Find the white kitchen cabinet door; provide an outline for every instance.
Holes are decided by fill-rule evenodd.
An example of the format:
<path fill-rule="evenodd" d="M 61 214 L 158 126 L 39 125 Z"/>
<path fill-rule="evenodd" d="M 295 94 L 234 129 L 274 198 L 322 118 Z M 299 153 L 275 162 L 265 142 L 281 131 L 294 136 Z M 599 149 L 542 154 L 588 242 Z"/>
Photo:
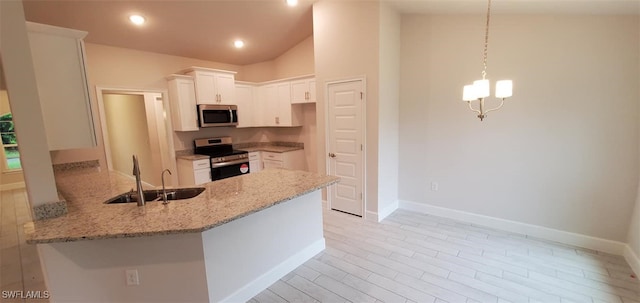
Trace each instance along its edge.
<path fill-rule="evenodd" d="M 211 181 L 210 159 L 208 158 L 196 160 L 190 160 L 179 158 L 177 160 L 178 177 L 180 186 L 191 186 L 203 184 Z"/>
<path fill-rule="evenodd" d="M 261 157 L 264 164 L 264 168 L 267 168 L 267 162 L 269 162 L 269 167 L 278 167 L 295 170 L 306 170 L 304 150 L 300 149 L 301 150 L 297 150 L 285 152 L 269 152 L 265 151 L 261 152 Z"/>
<path fill-rule="evenodd" d="M 212 181 L 211 176 L 211 170 L 209 169 L 200 169 L 194 171 L 194 175 L 195 185 L 199 185 L 207 183 Z"/>
<path fill-rule="evenodd" d="M 246 127 L 259 126 L 256 122 L 256 115 L 258 114 L 255 110 L 256 104 L 255 100 L 256 96 L 256 87 L 251 85 L 237 84 L 235 88 L 236 103 L 238 107 L 238 128 Z"/>
<path fill-rule="evenodd" d="M 96 147 L 96 139 L 89 92 L 84 60 L 85 56 L 83 39 L 88 33 L 81 31 L 34 23 L 27 22 L 28 37 L 30 45 L 39 96 L 49 150 L 58 150 Z"/>
<path fill-rule="evenodd" d="M 217 73 L 215 76 L 215 83 L 218 96 L 219 103 L 224 104 L 236 104 L 235 91 L 235 78 L 233 74 Z"/>
<path fill-rule="evenodd" d="M 307 79 L 296 80 L 291 82 L 291 103 L 293 104 L 316 103 L 315 90 L 315 78 L 311 78 Z"/>
<path fill-rule="evenodd" d="M 250 163 L 250 173 L 255 173 L 261 171 L 262 169 L 261 161 L 259 160 L 252 160 L 248 163 Z"/>
<path fill-rule="evenodd" d="M 168 80 L 170 111 L 172 123 L 174 131 L 195 131 L 199 130 L 197 118 L 196 101 L 194 81 L 191 76 L 177 75 L 172 75 L 166 78 Z"/>
<path fill-rule="evenodd" d="M 278 90 L 276 84 L 272 84 L 261 87 L 261 95 L 262 119 L 262 126 L 277 126 L 279 121 L 278 115 L 279 113 Z"/>
<path fill-rule="evenodd" d="M 278 161 L 266 159 L 263 160 L 263 165 L 264 169 L 275 168 L 284 168 L 284 164 L 282 161 Z"/>
<path fill-rule="evenodd" d="M 192 76 L 195 82 L 196 98 L 197 104 L 235 104 L 235 72 L 211 69 L 195 67 L 193 67 L 185 71 L 187 75 Z"/>
<path fill-rule="evenodd" d="M 217 93 L 215 87 L 215 74 L 211 73 L 201 72 L 194 72 L 192 75 L 195 81 L 196 97 L 197 104 L 217 104 Z"/>
<path fill-rule="evenodd" d="M 301 126 L 303 114 L 300 105 L 291 105 L 291 84 L 287 80 L 286 82 L 281 82 L 269 84 L 261 87 L 260 89 L 261 111 L 261 116 L 263 117 L 262 126 L 280 126 L 284 127 Z"/>

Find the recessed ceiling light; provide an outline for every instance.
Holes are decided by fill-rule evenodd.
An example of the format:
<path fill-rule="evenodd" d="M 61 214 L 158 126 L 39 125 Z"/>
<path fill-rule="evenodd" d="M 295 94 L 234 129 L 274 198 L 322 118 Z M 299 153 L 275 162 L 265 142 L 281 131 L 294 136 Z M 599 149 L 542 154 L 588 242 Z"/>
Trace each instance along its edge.
<path fill-rule="evenodd" d="M 234 46 L 237 48 L 243 48 L 245 44 L 244 41 L 238 39 L 234 41 Z"/>
<path fill-rule="evenodd" d="M 293 7 L 293 6 L 297 6 L 298 4 L 298 0 L 286 0 L 287 5 Z"/>
<path fill-rule="evenodd" d="M 141 25 L 145 23 L 145 21 L 146 21 L 144 17 L 140 15 L 131 15 L 129 18 L 129 20 L 133 23 L 137 25 Z"/>

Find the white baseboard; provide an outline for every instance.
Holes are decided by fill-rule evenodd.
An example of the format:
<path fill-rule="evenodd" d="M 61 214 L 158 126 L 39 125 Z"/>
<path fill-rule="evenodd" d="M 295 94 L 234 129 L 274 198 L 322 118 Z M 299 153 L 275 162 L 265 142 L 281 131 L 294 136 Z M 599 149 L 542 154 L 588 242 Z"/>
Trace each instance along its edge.
<path fill-rule="evenodd" d="M 626 261 L 628 262 L 636 276 L 640 276 L 640 259 L 637 254 L 633 251 L 629 245 L 625 245 L 624 253 L 623 255 Z"/>
<path fill-rule="evenodd" d="M 522 234 L 553 241 L 618 255 L 624 255 L 626 244 L 622 242 L 604 239 L 545 227 L 477 214 L 415 202 L 407 201 L 400 201 L 399 208 L 433 215 L 462 221 L 470 223 Z"/>
<path fill-rule="evenodd" d="M 11 190 L 25 188 L 25 182 L 17 182 L 15 183 L 1 184 L 0 187 L 0 191 Z"/>
<path fill-rule="evenodd" d="M 323 238 L 313 243 L 289 258 L 243 287 L 220 302 L 246 302 L 295 269 L 325 249 L 325 239 Z"/>
<path fill-rule="evenodd" d="M 396 200 L 389 205 L 381 210 L 377 211 L 379 212 L 366 211 L 366 219 L 370 221 L 379 222 L 383 220 L 392 213 L 399 208 L 399 202 L 400 201 Z"/>

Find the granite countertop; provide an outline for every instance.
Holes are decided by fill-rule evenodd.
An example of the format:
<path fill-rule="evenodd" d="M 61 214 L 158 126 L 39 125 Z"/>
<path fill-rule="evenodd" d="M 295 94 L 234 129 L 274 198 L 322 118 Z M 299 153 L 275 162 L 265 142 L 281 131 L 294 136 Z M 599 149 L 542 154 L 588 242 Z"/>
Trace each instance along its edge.
<path fill-rule="evenodd" d="M 250 147 L 238 148 L 240 149 L 248 152 L 263 151 L 280 153 L 293 151 L 298 150 L 303 150 L 303 147 L 297 146 L 289 146 L 269 145 L 265 145 L 261 146 Z"/>
<path fill-rule="evenodd" d="M 149 202 L 143 207 L 138 207 L 136 203 L 104 204 L 109 198 L 130 191 L 136 184 L 132 178 L 116 172 L 103 171 L 93 168 L 56 173 L 56 182 L 59 190 L 67 201 L 68 213 L 60 217 L 32 222 L 25 225 L 26 242 L 31 244 L 132 237 L 201 232 L 330 185 L 340 181 L 337 177 L 316 174 L 308 172 L 279 169 L 269 169 L 259 172 L 225 179 L 204 184 L 205 191 L 196 198 L 174 201 L 164 206 L 161 202 Z"/>
<path fill-rule="evenodd" d="M 209 159 L 211 157 L 207 155 L 195 154 L 190 154 L 188 155 L 177 155 L 176 158 L 181 159 L 190 160 L 188 161 L 193 161 L 205 159 Z"/>

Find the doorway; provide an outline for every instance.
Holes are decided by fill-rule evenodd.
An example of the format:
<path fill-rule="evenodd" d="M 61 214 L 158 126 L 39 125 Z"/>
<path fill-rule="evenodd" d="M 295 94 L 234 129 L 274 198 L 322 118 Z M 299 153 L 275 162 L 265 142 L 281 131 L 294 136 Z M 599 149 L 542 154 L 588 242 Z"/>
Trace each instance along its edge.
<path fill-rule="evenodd" d="M 175 156 L 171 134 L 170 122 L 166 119 L 165 108 L 165 98 L 162 92 L 153 91 L 108 89 L 98 88 L 97 92 L 100 110 L 102 129 L 107 166 L 111 170 L 132 176 L 132 155 L 137 155 L 140 163 L 142 180 L 150 185 L 157 186 L 161 184 L 161 172 L 168 167 L 174 174 L 164 182 L 170 185 L 177 185 L 176 178 L 177 174 L 175 164 L 171 159 Z"/>
<path fill-rule="evenodd" d="M 364 79 L 356 79 L 337 82 L 331 82 L 327 84 L 327 147 L 328 155 L 327 168 L 329 174 L 340 177 L 341 181 L 328 189 L 328 204 L 332 209 L 363 217 L 365 199 L 364 192 L 365 176 L 364 169 L 365 157 L 364 149 L 365 127 L 365 118 Z"/>

